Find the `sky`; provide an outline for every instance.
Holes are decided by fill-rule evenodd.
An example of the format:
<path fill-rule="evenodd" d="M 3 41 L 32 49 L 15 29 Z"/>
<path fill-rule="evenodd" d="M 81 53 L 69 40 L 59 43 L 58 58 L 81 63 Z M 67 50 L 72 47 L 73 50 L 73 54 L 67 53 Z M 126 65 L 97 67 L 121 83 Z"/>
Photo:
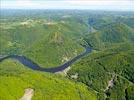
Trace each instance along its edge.
<path fill-rule="evenodd" d="M 134 0 L 0 0 L 0 7 L 3 9 L 82 9 L 99 10 L 112 10 L 117 11 L 115 10 L 124 11 L 134 11 Z"/>

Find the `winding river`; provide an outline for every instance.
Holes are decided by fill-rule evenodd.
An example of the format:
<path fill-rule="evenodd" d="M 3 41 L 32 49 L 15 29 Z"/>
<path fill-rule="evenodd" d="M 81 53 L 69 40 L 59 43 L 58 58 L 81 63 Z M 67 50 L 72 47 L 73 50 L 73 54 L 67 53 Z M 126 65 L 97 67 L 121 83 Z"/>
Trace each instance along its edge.
<path fill-rule="evenodd" d="M 57 66 L 53 68 L 44 68 L 40 66 L 31 60 L 24 56 L 16 55 L 11 55 L 1 58 L 0 57 L 0 62 L 2 62 L 4 60 L 9 58 L 17 60 L 21 63 L 27 67 L 28 67 L 34 70 L 48 72 L 54 73 L 57 72 L 62 71 L 71 65 L 79 59 L 86 55 L 87 55 L 87 54 L 92 52 L 92 48 L 90 47 L 86 47 L 85 45 L 85 51 L 82 53 L 78 55 L 72 59 L 61 65 Z"/>

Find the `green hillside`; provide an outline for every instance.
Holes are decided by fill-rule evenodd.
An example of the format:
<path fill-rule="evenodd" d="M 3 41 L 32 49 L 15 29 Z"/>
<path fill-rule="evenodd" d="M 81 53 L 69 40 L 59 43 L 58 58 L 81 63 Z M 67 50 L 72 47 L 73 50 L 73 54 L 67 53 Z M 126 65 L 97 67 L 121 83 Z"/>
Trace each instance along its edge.
<path fill-rule="evenodd" d="M 21 22 L 12 22 L 12 21 L 5 26 L 3 24 L 2 29 L 0 35 L 1 35 L 0 39 L 1 39 L 0 45 L 1 45 L 0 53 L 3 55 L 10 55 L 15 54 L 24 55 L 31 59 L 43 67 L 51 67 L 59 65 L 63 63 L 80 53 L 85 49 L 76 42 L 78 37 L 79 37 L 84 30 L 86 30 L 86 26 L 76 20 L 64 19 L 63 18 L 64 22 L 65 23 L 53 21 L 51 22 L 47 22 L 41 19 L 37 19 L 39 20 L 28 20 Z M 71 25 L 76 26 L 76 29 L 71 27 L 73 26 Z M 10 27 L 7 29 L 4 28 L 8 26 Z"/>
<path fill-rule="evenodd" d="M 90 87 L 91 88 L 99 92 L 100 93 L 106 93 L 110 99 L 111 100 L 113 100 L 113 98 L 124 100 L 125 100 L 125 90 L 129 89 L 127 88 L 132 88 L 127 92 L 131 92 L 127 94 L 132 94 L 133 92 L 134 84 L 134 78 L 133 74 L 134 70 L 134 64 L 133 60 L 134 54 L 134 45 L 124 44 L 123 44 L 119 46 L 114 47 L 116 48 L 111 48 L 111 49 L 98 52 L 95 52 L 95 50 L 92 54 L 85 57 L 80 61 L 76 64 L 71 67 L 73 68 L 69 71 L 68 75 L 69 75 L 71 79 L 71 76 L 77 73 L 78 75 L 77 81 L 84 83 Z M 109 90 L 105 91 L 107 86 L 108 86 L 109 81 L 113 78 L 114 78 L 113 85 Z M 134 98 L 134 97 L 129 96 L 128 98 Z M 130 100 L 132 99 L 127 99 Z"/>
<path fill-rule="evenodd" d="M 46 37 L 44 37 L 44 38 L 40 40 L 32 46 L 31 45 L 30 49 L 24 52 L 25 55 L 40 65 L 44 67 L 50 67 L 57 66 L 61 64 L 62 64 L 70 59 L 75 56 L 79 54 L 84 51 L 84 48 L 68 37 L 64 35 L 59 32 L 54 32 L 56 33 L 51 33 Z"/>
<path fill-rule="evenodd" d="M 47 73 L 43 72 L 33 71 L 27 68 L 21 64 L 13 60 L 7 60 L 3 62 L 1 62 L 0 67 L 0 76 L 1 74 L 0 81 L 0 88 L 1 86 L 0 93 L 1 93 L 0 96 L 1 100 L 18 100 L 23 95 L 24 91 L 26 88 L 30 88 L 34 89 L 34 95 L 32 99 L 33 100 L 55 100 L 59 99 L 66 100 L 85 100 L 89 99 L 96 100 L 97 98 L 96 94 L 93 90 L 89 89 L 88 88 L 88 87 L 81 83 L 76 83 L 58 75 L 54 75 Z"/>
<path fill-rule="evenodd" d="M 134 29 L 122 23 L 111 23 L 113 24 L 109 24 L 96 32 L 88 34 L 85 37 L 84 35 L 84 40 L 90 45 L 94 48 L 99 49 L 104 49 L 108 47 L 110 47 L 115 44 L 118 43 L 129 42 L 133 42 L 134 40 Z"/>

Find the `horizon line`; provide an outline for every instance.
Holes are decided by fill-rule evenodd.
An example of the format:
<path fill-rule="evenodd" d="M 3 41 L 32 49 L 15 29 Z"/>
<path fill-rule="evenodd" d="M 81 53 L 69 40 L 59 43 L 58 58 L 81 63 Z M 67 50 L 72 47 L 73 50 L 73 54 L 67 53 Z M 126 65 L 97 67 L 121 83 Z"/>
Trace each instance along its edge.
<path fill-rule="evenodd" d="M 128 0 L 43 0 L 45 1 L 41 0 L 23 0 L 25 1 L 19 0 L 1 0 L 1 4 L 0 5 L 3 10 L 3 8 L 6 9 L 72 9 L 87 10 L 85 9 L 90 10 L 99 10 L 116 11 L 134 11 L 134 1 Z"/>
<path fill-rule="evenodd" d="M 86 10 L 93 11 L 108 11 L 121 12 L 134 12 L 134 10 L 119 10 L 107 9 L 108 10 L 100 9 L 83 9 L 71 8 L 67 9 L 69 8 L 62 8 L 58 9 L 50 8 L 0 8 L 0 10 L 79 10 L 84 11 L 82 10 L 88 11 Z"/>

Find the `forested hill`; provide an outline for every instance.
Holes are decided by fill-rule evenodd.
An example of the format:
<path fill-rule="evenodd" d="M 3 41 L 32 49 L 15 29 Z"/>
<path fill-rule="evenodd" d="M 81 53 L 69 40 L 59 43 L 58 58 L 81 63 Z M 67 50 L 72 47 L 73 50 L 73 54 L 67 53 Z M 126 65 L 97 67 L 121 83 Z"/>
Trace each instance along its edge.
<path fill-rule="evenodd" d="M 84 39 L 88 44 L 97 49 L 104 49 L 108 47 L 112 47 L 110 46 L 115 45 L 120 43 L 124 43 L 128 42 L 129 43 L 133 43 L 134 41 L 134 29 L 131 27 L 123 23 L 112 23 L 110 24 L 109 24 L 105 26 L 99 30 L 95 32 L 88 34 L 85 36 L 84 35 Z"/>

